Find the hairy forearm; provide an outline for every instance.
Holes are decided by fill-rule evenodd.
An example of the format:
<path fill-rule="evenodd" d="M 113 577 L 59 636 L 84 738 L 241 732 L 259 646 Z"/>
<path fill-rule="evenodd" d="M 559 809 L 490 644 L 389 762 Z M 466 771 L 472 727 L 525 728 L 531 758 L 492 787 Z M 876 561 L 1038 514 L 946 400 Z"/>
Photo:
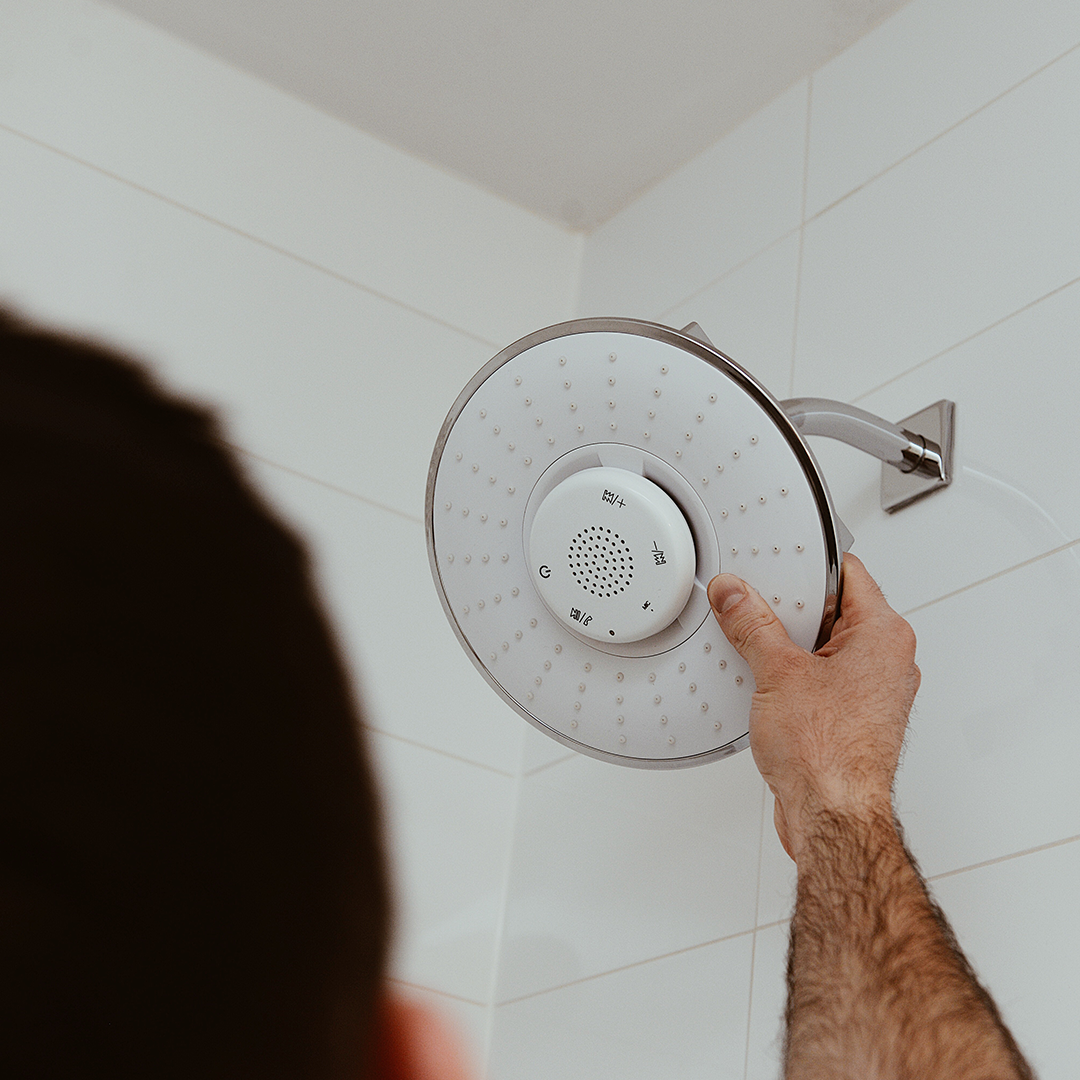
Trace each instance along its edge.
<path fill-rule="evenodd" d="M 786 1080 L 848 1078 L 866 1080 L 893 1078 L 968 1080 L 1019 1080 L 1033 1077 L 986 991 L 980 986 L 906 850 L 891 815 L 881 813 L 864 818 L 823 811 L 817 814 L 799 855 L 797 899 L 789 952 L 786 1057 Z"/>

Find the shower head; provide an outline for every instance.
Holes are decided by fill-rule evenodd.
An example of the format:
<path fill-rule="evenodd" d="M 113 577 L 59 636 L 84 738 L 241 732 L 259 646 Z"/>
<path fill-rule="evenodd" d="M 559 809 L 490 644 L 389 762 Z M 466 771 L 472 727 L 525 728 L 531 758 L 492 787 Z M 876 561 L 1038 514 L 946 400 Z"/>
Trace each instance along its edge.
<path fill-rule="evenodd" d="M 722 569 L 746 579 L 769 601 L 795 643 L 811 650 L 828 638 L 837 611 L 842 555 L 851 539 L 836 514 L 820 470 L 797 425 L 816 433 L 821 410 L 800 401 L 794 420 L 760 382 L 713 346 L 694 323 L 682 331 L 634 320 L 584 319 L 549 327 L 508 346 L 478 372 L 458 397 L 439 434 L 429 470 L 425 526 L 432 573 L 447 616 L 464 649 L 493 688 L 522 716 L 557 741 L 593 757 L 644 768 L 678 768 L 729 755 L 747 746 L 753 677 L 711 616 L 706 584 Z M 906 432 L 878 420 L 905 443 L 905 466 L 913 459 Z M 927 440 L 922 440 L 919 467 L 926 473 Z"/>

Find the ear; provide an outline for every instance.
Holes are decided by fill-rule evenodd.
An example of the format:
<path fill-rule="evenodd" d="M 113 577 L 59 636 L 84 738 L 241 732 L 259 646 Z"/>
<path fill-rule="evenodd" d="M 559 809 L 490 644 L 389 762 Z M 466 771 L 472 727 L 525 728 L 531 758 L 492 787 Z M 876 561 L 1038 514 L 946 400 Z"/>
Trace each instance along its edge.
<path fill-rule="evenodd" d="M 387 990 L 379 1005 L 376 1020 L 375 1080 L 472 1080 L 474 1074 L 468 1063 L 462 1039 L 445 1017 L 433 1007 Z"/>

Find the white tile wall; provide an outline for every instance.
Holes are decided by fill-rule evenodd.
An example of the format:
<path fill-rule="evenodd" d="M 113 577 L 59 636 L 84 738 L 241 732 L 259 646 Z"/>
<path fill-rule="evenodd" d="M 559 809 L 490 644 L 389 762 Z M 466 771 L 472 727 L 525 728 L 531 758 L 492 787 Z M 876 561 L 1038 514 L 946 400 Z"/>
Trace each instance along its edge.
<path fill-rule="evenodd" d="M 789 927 L 787 923 L 780 923 L 758 930 L 754 936 L 754 958 L 747 1059 L 746 1080 L 778 1080 L 782 1075 L 783 1015 L 786 998 L 786 984 L 785 977 Z"/>
<path fill-rule="evenodd" d="M 211 221 L 85 167 L 22 138 L 0 131 L 0 184 L 7 195 L 0 204 L 4 296 L 123 341 L 150 357 L 173 384 L 225 407 L 234 440 L 251 451 L 421 520 L 428 460 L 442 420 L 463 384 L 491 353 L 475 339 L 249 240 Z M 33 191 L 33 213 L 15 193 Z M 425 379 L 417 381 L 414 365 L 423 358 Z"/>
<path fill-rule="evenodd" d="M 505 897 L 506 865 L 513 820 L 515 778 L 374 731 L 371 742 L 384 793 L 392 841 L 390 850 L 396 873 L 398 936 L 390 973 L 403 982 L 443 992 L 476 1004 L 490 1004 L 500 916 Z"/>
<path fill-rule="evenodd" d="M 765 926 L 791 917 L 795 899 L 796 879 L 795 865 L 780 844 L 774 825 L 774 800 L 771 792 L 766 792 L 764 798 L 758 908 L 757 913 L 757 926 Z"/>
<path fill-rule="evenodd" d="M 777 239 L 798 228 L 800 222 L 808 93 L 804 82 L 785 93 L 726 138 L 655 186 L 590 236 L 585 251 L 579 311 L 582 316 L 614 316 L 652 319 L 711 283 Z"/>
<path fill-rule="evenodd" d="M 1 124 L 287 252 L 483 340 L 490 353 L 537 327 L 564 318 L 573 301 L 580 240 L 507 203 L 412 158 L 96 0 L 3 0 L 0 61 L 3 83 Z"/>
<path fill-rule="evenodd" d="M 627 1080 L 671 1080 L 737 1080 L 744 1075 L 749 1001 L 745 992 L 751 965 L 752 934 L 745 935 L 624 969 L 559 990 L 497 1007 L 490 1076 L 526 1080 Z"/>
<path fill-rule="evenodd" d="M 1080 203 L 1076 190 L 1080 153 L 1076 117 L 1080 111 L 1080 52 L 1073 52 L 808 224 L 805 231 L 796 362 L 796 391 L 850 400 L 1080 276 Z"/>
<path fill-rule="evenodd" d="M 1080 894 L 1080 842 L 1075 841 L 932 882 L 933 892 L 946 913 L 966 954 L 996 1001 L 1004 1019 L 1041 1080 L 1066 1080 L 1075 1075 L 1080 1053 L 1080 1026 L 1077 1007 L 1080 1000 L 1080 937 L 1075 930 L 1076 897 Z"/>
<path fill-rule="evenodd" d="M 1076 892 L 1076 843 L 1036 850 L 1080 835 L 1074 778 L 1080 759 L 1076 730 L 1080 534 L 1074 445 L 1080 394 L 1080 17 L 1075 4 L 914 0 L 878 29 L 587 238 L 580 312 L 652 317 L 678 327 L 692 320 L 778 395 L 837 396 L 897 421 L 944 396 L 958 402 L 957 478 L 950 490 L 892 517 L 879 510 L 880 465 L 846 446 L 815 438 L 814 447 L 860 554 L 916 628 L 924 680 L 898 785 L 898 801 L 912 847 L 936 886 L 976 964 L 1044 1078 L 1075 1072 L 1076 926 L 1067 908 Z M 575 784 L 573 761 L 543 767 L 523 781 L 507 925 L 549 931 L 528 958 L 503 945 L 503 972 L 531 970 L 537 995 L 496 1007 L 494 1075 L 509 1077 L 533 1054 L 554 1074 L 578 1075 L 558 1049 L 543 1045 L 547 1024 L 605 1026 L 613 1005 L 635 1011 L 652 987 L 602 974 L 572 984 L 571 977 L 669 948 L 657 883 L 639 882 L 618 856 L 638 850 L 613 822 L 634 820 L 633 797 L 611 800 L 623 812 L 584 815 L 596 834 L 595 847 L 575 832 L 577 804 L 589 801 L 592 785 Z M 760 846 L 751 969 L 701 972 L 699 987 L 722 975 L 742 980 L 748 1020 L 744 1078 L 778 1076 L 784 957 L 796 875 L 772 828 L 772 799 L 759 787 L 757 803 L 737 808 L 711 841 L 716 851 L 749 839 Z M 660 861 L 661 880 L 682 883 L 702 861 L 676 842 Z M 715 885 L 701 883 L 707 909 L 681 919 L 688 934 L 706 934 Z M 637 925 L 634 943 L 609 950 L 601 912 L 617 927 Z M 644 1056 L 621 1074 L 649 1078 L 679 1074 Z M 703 1052 L 726 1021 L 715 1013 L 706 1028 L 683 1036 Z M 710 767 L 717 783 L 750 762 L 748 757 Z M 580 930 L 558 926 L 581 896 Z M 606 1048 L 622 1064 L 622 1044 L 613 1029 Z M 737 875 L 745 863 L 725 853 L 722 866 Z M 604 779 L 605 793 L 634 786 Z"/>
<path fill-rule="evenodd" d="M 1080 598 L 1080 548 L 1075 546 L 912 614 L 911 621 L 920 641 L 919 658 L 923 681 L 897 786 L 898 805 L 912 846 L 927 873 L 933 875 L 1080 834 L 1080 791 L 1074 780 L 1080 757 L 1080 726 L 1077 722 L 1077 702 L 1080 698 L 1080 640 L 1075 617 Z M 1025 610 L 1031 613 L 1029 626 L 1015 616 Z"/>
<path fill-rule="evenodd" d="M 860 42 L 815 73 L 808 167 L 807 215 L 814 215 L 912 153 L 1076 45 L 1080 37 L 1080 8 L 1070 0 L 1035 0 L 1020 17 L 1016 0 L 913 0 Z"/>
<path fill-rule="evenodd" d="M 302 530 L 316 556 L 324 594 L 347 652 L 362 677 L 369 724 L 387 734 L 515 776 L 519 768 L 525 723 L 502 702 L 463 655 L 439 603 L 428 568 L 424 530 L 419 522 L 277 467 L 252 460 L 249 467 L 260 485 Z"/>
<path fill-rule="evenodd" d="M 696 321 L 717 347 L 737 363 L 748 370 L 779 400 L 790 396 L 794 342 L 793 335 L 797 298 L 800 240 L 798 233 L 793 233 L 765 249 L 709 286 L 661 314 L 659 321 L 678 328 Z"/>
<path fill-rule="evenodd" d="M 1074 478 L 1080 468 L 1080 450 L 1071 434 L 1080 390 L 1080 282 L 1075 283 L 857 401 L 860 406 L 896 422 L 943 397 L 957 402 L 956 480 L 948 490 L 893 516 L 880 511 L 880 465 L 839 442 L 822 439 L 811 440 L 845 522 L 856 537 L 856 552 L 874 569 L 894 607 L 903 612 L 1080 537 L 1080 510 Z M 926 537 L 933 537 L 933 558 L 927 558 Z"/>
<path fill-rule="evenodd" d="M 522 779 L 496 1000 L 502 1002 L 754 928 L 762 782 L 748 755 L 687 771 L 658 772 L 620 767 L 579 756 Z"/>

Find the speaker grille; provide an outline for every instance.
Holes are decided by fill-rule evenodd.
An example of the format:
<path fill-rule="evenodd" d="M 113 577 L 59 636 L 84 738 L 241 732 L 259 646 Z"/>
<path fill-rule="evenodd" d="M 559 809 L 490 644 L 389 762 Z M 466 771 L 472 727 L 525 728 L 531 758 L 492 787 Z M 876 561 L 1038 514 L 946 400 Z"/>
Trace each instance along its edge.
<path fill-rule="evenodd" d="M 630 548 L 618 533 L 608 528 L 593 526 L 580 531 L 571 541 L 568 553 L 569 567 L 576 582 L 591 595 L 603 598 L 610 598 L 624 592 L 633 577 L 633 560 Z"/>

